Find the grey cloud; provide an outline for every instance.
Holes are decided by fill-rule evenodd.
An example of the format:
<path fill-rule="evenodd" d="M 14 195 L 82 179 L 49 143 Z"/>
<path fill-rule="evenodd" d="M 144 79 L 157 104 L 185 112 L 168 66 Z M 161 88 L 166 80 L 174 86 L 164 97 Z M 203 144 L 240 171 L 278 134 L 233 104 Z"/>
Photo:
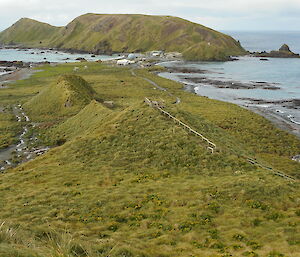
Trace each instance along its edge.
<path fill-rule="evenodd" d="M 216 29 L 237 29 L 242 30 L 269 29 L 273 29 L 275 23 L 278 30 L 288 28 L 292 30 L 300 30 L 297 26 L 300 22 L 300 0 L 208 0 L 149 0 L 145 1 L 135 0 L 84 0 L 61 1 L 57 0 L 0 0 L 0 18 L 1 16 L 0 30 L 9 26 L 21 17 L 29 17 L 55 25 L 65 25 L 74 18 L 82 14 L 90 12 L 97 13 L 136 13 L 179 16 L 191 20 Z"/>

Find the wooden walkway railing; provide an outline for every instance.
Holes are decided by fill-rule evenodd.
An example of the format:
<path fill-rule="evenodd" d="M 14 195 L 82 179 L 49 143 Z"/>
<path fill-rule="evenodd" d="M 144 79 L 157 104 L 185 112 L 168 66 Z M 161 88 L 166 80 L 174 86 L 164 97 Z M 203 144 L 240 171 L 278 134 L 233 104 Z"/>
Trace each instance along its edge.
<path fill-rule="evenodd" d="M 208 144 L 208 145 L 207 149 L 214 153 L 217 147 L 216 145 L 204 136 L 189 126 L 172 115 L 168 112 L 162 109 L 158 102 L 154 101 L 149 100 L 151 99 L 145 98 L 145 103 L 146 103 L 150 106 L 157 109 L 164 115 L 171 119 L 176 123 L 186 129 L 193 134 L 199 137 Z"/>
<path fill-rule="evenodd" d="M 261 164 L 255 160 L 251 158 L 247 157 L 244 156 L 245 159 L 250 163 L 261 168 L 262 168 L 266 170 L 268 170 L 274 174 L 274 175 L 282 177 L 289 180 L 296 181 L 297 181 L 297 179 L 280 171 L 278 171 L 274 169 L 271 167 L 266 166 L 262 164 Z"/>
<path fill-rule="evenodd" d="M 216 145 L 204 136 L 189 126 L 172 115 L 168 112 L 163 109 L 162 108 L 160 103 L 156 101 L 151 101 L 150 99 L 146 98 L 145 99 L 145 103 L 146 103 L 150 106 L 157 109 L 158 110 L 164 115 L 171 119 L 176 123 L 186 129 L 190 132 L 199 137 L 204 141 L 207 142 L 208 146 L 207 149 L 208 149 L 213 153 L 214 153 L 217 147 Z M 253 165 L 269 171 L 273 173 L 274 175 L 279 176 L 286 179 L 294 181 L 297 181 L 297 179 L 293 177 L 282 172 L 276 170 L 270 167 L 264 165 L 251 158 L 246 156 L 241 156 L 247 161 Z"/>

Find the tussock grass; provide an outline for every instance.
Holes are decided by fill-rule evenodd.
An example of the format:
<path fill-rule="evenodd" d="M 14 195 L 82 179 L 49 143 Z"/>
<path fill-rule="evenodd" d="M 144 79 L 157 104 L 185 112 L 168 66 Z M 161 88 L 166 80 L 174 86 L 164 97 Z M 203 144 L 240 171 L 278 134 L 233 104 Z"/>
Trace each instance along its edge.
<path fill-rule="evenodd" d="M 96 95 L 95 91 L 90 87 L 86 81 L 79 76 L 73 75 L 63 75 L 54 83 L 48 86 L 44 89 L 37 95 L 24 105 L 28 110 L 30 115 L 40 116 L 43 119 L 50 120 L 54 116 L 56 117 L 60 115 L 61 116 L 73 115 L 93 99 Z"/>
<path fill-rule="evenodd" d="M 300 150 L 298 139 L 273 127 L 269 122 L 257 115 L 234 105 L 192 95 L 181 90 L 181 85 L 158 77 L 144 70 L 136 71 L 138 76 L 150 78 L 183 100 L 179 105 L 174 105 L 174 98 L 162 91 L 155 90 L 151 84 L 139 77 L 133 77 L 127 68 L 116 68 L 90 62 L 87 70 L 82 69 L 82 64 L 67 64 L 54 67 L 45 66 L 43 72 L 0 92 L 0 96 L 9 104 L 16 102 L 26 103 L 26 111 L 31 113 L 30 119 L 40 122 L 36 129 L 41 135 L 40 140 L 54 147 L 48 153 L 1 175 L 0 180 L 0 218 L 18 227 L 18 237 L 28 239 L 17 243 L 8 239 L 0 244 L 2 252 L 15 256 L 210 256 L 297 256 L 299 245 L 299 185 L 276 176 L 250 164 L 241 156 L 248 155 L 266 164 L 295 176 L 299 176 L 299 164 L 291 161 L 289 157 Z M 57 112 L 54 105 L 49 105 L 49 113 L 30 112 L 35 107 L 29 104 L 37 91 L 46 90 L 56 82 L 61 73 L 71 74 L 75 65 L 80 67 L 77 74 L 87 82 L 101 101 L 92 100 L 78 106 L 75 113 Z M 207 151 L 204 143 L 143 102 L 145 97 L 165 101 L 166 109 L 217 144 L 218 151 L 213 155 Z M 114 101 L 114 108 L 107 108 L 102 101 Z M 15 93 L 13 100 L 3 96 L 6 92 Z M 49 102 L 58 100 L 48 96 Z"/>
<path fill-rule="evenodd" d="M 16 136 L 21 129 L 21 124 L 18 123 L 16 118 L 12 113 L 11 107 L 6 110 L 2 110 L 2 113 L 1 110 L 1 105 L 0 107 L 0 150 L 7 147 L 12 144 L 16 141 Z"/>

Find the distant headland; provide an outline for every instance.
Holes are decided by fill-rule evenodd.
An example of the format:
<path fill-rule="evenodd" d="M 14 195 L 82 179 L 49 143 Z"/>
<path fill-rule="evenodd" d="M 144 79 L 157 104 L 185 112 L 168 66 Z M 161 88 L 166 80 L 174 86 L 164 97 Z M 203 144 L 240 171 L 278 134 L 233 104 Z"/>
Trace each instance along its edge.
<path fill-rule="evenodd" d="M 156 16 L 132 14 L 85 14 L 75 19 L 64 27 L 56 27 L 27 18 L 23 18 L 4 31 L 0 33 L 0 44 L 7 45 L 12 45 L 31 48 L 54 48 L 64 50 L 82 51 L 97 54 L 129 53 L 161 50 L 167 52 L 180 52 L 185 60 L 199 60 L 220 61 L 229 60 L 230 56 L 243 55 L 247 53 L 239 43 L 231 37 L 222 33 L 206 27 L 177 17 L 165 16 Z"/>

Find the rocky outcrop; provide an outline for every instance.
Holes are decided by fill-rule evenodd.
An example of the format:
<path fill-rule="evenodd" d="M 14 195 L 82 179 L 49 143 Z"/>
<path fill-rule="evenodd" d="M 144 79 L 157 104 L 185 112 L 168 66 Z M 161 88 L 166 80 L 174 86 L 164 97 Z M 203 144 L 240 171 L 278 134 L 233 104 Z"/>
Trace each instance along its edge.
<path fill-rule="evenodd" d="M 30 65 L 29 63 L 25 63 L 21 61 L 0 61 L 0 66 L 5 67 L 10 67 L 25 68 L 29 67 Z"/>
<path fill-rule="evenodd" d="M 261 57 L 278 58 L 300 58 L 300 55 L 292 52 L 287 44 L 283 44 L 278 51 L 272 51 L 268 53 L 269 52 L 255 52 L 254 55 L 256 57 Z"/>
<path fill-rule="evenodd" d="M 281 51 L 287 52 L 291 52 L 291 51 L 288 45 L 286 44 L 285 44 L 281 46 L 279 50 L 279 51 L 283 52 Z"/>

